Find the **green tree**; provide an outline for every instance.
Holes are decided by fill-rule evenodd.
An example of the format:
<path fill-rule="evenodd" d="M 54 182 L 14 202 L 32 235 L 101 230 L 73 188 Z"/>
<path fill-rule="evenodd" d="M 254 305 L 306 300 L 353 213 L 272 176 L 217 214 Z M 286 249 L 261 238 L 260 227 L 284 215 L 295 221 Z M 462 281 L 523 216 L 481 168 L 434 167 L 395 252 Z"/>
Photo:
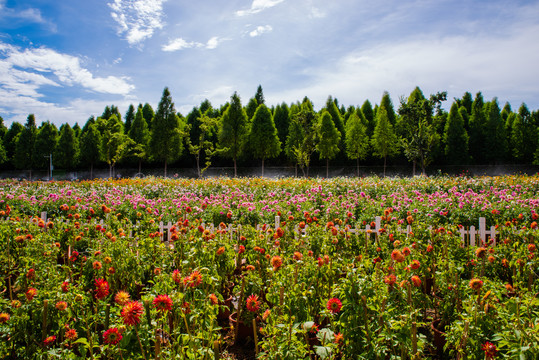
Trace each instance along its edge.
<path fill-rule="evenodd" d="M 167 164 L 178 159 L 183 150 L 182 139 L 184 135 L 181 127 L 180 120 L 176 113 L 168 87 L 165 87 L 153 121 L 150 144 L 153 159 L 164 162 L 164 176 L 167 177 Z"/>
<path fill-rule="evenodd" d="M 258 87 L 255 95 L 254 98 L 256 101 L 257 105 L 260 105 L 265 103 L 265 101 L 263 93 L 262 87 L 260 84 Z"/>
<path fill-rule="evenodd" d="M 9 129 L 6 133 L 4 137 L 4 146 L 6 153 L 7 161 L 15 162 L 14 157 L 15 154 L 17 141 L 20 134 L 23 131 L 24 127 L 21 123 L 14 121 L 11 125 Z"/>
<path fill-rule="evenodd" d="M 537 129 L 539 125 L 525 103 L 522 103 L 518 111 L 525 129 L 524 146 L 523 150 L 524 154 L 523 160 L 527 163 L 531 162 L 533 158 L 535 150 L 538 146 L 539 140 L 537 136 Z"/>
<path fill-rule="evenodd" d="M 7 156 L 6 151 L 3 144 L 3 139 L 4 138 L 0 137 L 0 165 L 5 163 L 6 161 L 7 163 Z"/>
<path fill-rule="evenodd" d="M 367 136 L 372 137 L 375 125 L 375 121 L 374 112 L 371 104 L 368 99 L 363 104 L 360 109 L 366 121 L 367 131 Z"/>
<path fill-rule="evenodd" d="M 285 144 L 288 134 L 289 127 L 290 123 L 290 115 L 289 108 L 286 103 L 283 102 L 282 104 L 276 106 L 274 113 L 274 122 L 278 132 L 279 139 L 283 145 Z"/>
<path fill-rule="evenodd" d="M 4 121 L 2 117 L 0 115 L 0 139 L 3 139 L 6 134 L 8 130 L 6 126 L 4 125 Z"/>
<path fill-rule="evenodd" d="M 133 140 L 133 147 L 131 151 L 133 155 L 138 161 L 138 173 L 141 173 L 141 169 L 142 161 L 148 157 L 148 149 L 150 138 L 150 132 L 146 121 L 143 116 L 143 108 L 140 104 L 128 133 L 129 138 Z"/>
<path fill-rule="evenodd" d="M 60 127 L 58 143 L 53 158 L 53 163 L 57 166 L 64 169 L 69 170 L 73 169 L 77 165 L 79 158 L 80 151 L 78 139 L 75 135 L 75 133 L 69 124 L 65 124 Z"/>
<path fill-rule="evenodd" d="M 401 136 L 401 145 L 405 155 L 413 164 L 413 172 L 415 176 L 415 162 L 419 162 L 424 176 L 426 166 L 433 160 L 436 153 L 436 149 L 440 141 L 440 137 L 433 115 L 435 109 L 438 108 L 442 101 L 446 101 L 446 91 L 432 95 L 427 100 L 423 95 L 420 89 L 416 87 L 407 100 L 401 98 L 401 104 L 399 108 L 399 113 L 401 117 L 399 129 Z"/>
<path fill-rule="evenodd" d="M 251 121 L 259 105 L 256 99 L 255 98 L 251 98 L 248 103 L 245 110 L 248 118 L 249 122 Z"/>
<path fill-rule="evenodd" d="M 102 138 L 102 149 L 101 151 L 103 158 L 109 166 L 109 177 L 114 177 L 114 170 L 116 163 L 117 163 L 129 155 L 129 151 L 134 145 L 134 141 L 125 134 L 122 121 L 114 113 L 108 120 L 104 120 L 104 125 L 101 140 Z"/>
<path fill-rule="evenodd" d="M 143 117 L 146 121 L 148 125 L 148 129 L 149 129 L 151 133 L 152 129 L 152 125 L 155 114 L 153 109 L 151 105 L 149 103 L 145 103 L 143 107 L 142 114 L 143 112 Z"/>
<path fill-rule="evenodd" d="M 202 175 L 211 165 L 211 159 L 217 152 L 213 141 L 212 140 L 213 135 L 216 130 L 219 119 L 211 117 L 204 113 L 197 121 L 199 125 L 198 139 L 194 144 L 188 136 L 187 141 L 187 146 L 190 153 L 195 156 L 198 178 L 202 177 Z M 200 161 L 203 153 L 205 156 L 205 166 L 201 170 Z"/>
<path fill-rule="evenodd" d="M 346 123 L 346 132 L 345 136 L 346 152 L 349 159 L 356 160 L 357 171 L 357 175 L 359 178 L 359 161 L 365 159 L 368 154 L 369 148 L 369 138 L 367 135 L 367 128 L 356 113 L 358 112 L 353 112 Z"/>
<path fill-rule="evenodd" d="M 320 121 L 320 125 L 318 128 L 318 137 L 319 141 L 316 147 L 319 153 L 320 159 L 326 159 L 326 177 L 329 177 L 329 160 L 334 158 L 340 151 L 339 146 L 341 138 L 341 132 L 337 128 L 332 118 L 332 115 L 327 111 L 323 111 L 321 115 Z"/>
<path fill-rule="evenodd" d="M 497 163 L 502 162 L 506 159 L 507 153 L 507 147 L 505 131 L 505 126 L 500 113 L 501 112 L 496 97 L 490 103 L 486 104 L 486 112 L 485 137 L 486 142 L 482 145 L 485 153 L 486 159 L 489 163 Z"/>
<path fill-rule="evenodd" d="M 385 178 L 386 171 L 387 157 L 392 156 L 398 153 L 398 140 L 390 121 L 387 111 L 383 106 L 377 111 L 376 120 L 376 124 L 371 141 L 374 155 L 384 159 L 383 174 Z"/>
<path fill-rule="evenodd" d="M 43 122 L 37 131 L 35 143 L 33 152 L 34 158 L 33 162 L 36 168 L 45 169 L 43 168 L 49 169 L 50 161 L 49 156 L 55 153 L 56 148 L 58 140 L 58 130 L 55 125 L 47 121 L 48 122 Z"/>
<path fill-rule="evenodd" d="M 30 179 L 32 178 L 33 158 L 33 153 L 35 138 L 37 130 L 36 125 L 34 114 L 30 114 L 27 118 L 27 121 L 23 129 L 19 135 L 17 139 L 15 150 L 14 159 L 14 165 L 19 169 L 30 169 Z"/>
<path fill-rule="evenodd" d="M 326 106 L 325 108 L 332 118 L 333 122 L 340 134 L 344 134 L 345 132 L 344 125 L 344 121 L 336 102 L 330 95 L 326 102 Z M 341 136 L 341 140 L 338 145 L 340 150 L 344 150 L 344 138 Z"/>
<path fill-rule="evenodd" d="M 128 134 L 131 127 L 135 117 L 135 109 L 133 104 L 130 104 L 127 111 L 125 115 L 124 132 Z"/>
<path fill-rule="evenodd" d="M 484 107 L 484 101 L 481 92 L 478 92 L 473 102 L 471 116 L 469 120 L 469 128 L 468 132 L 469 136 L 469 152 L 473 159 L 475 164 L 482 164 L 485 160 L 484 148 L 486 119 L 483 107 Z"/>
<path fill-rule="evenodd" d="M 304 176 L 308 177 L 311 157 L 316 149 L 318 138 L 318 118 L 309 99 L 306 96 L 300 106 L 293 106 L 291 109 L 292 116 L 285 148 L 285 151 L 288 156 L 296 165 L 296 177 L 297 175 L 297 166 L 299 166 Z"/>
<path fill-rule="evenodd" d="M 388 92 L 386 90 L 383 94 L 380 105 L 380 108 L 384 108 L 385 109 L 387 113 L 388 119 L 393 127 L 397 126 L 396 125 L 396 118 L 397 118 L 393 105 L 391 98 Z"/>
<path fill-rule="evenodd" d="M 243 146 L 248 134 L 248 119 L 246 113 L 241 104 L 241 100 L 238 94 L 235 92 L 231 97 L 230 104 L 223 115 L 219 132 L 219 147 L 223 156 L 233 159 L 234 167 L 234 177 L 237 177 L 237 159 L 243 150 Z"/>
<path fill-rule="evenodd" d="M 264 163 L 265 159 L 277 157 L 281 151 L 281 144 L 279 140 L 271 112 L 263 103 L 258 108 L 254 115 L 248 137 L 249 147 L 253 154 L 254 158 L 261 159 L 262 163 L 262 176 L 264 176 Z"/>
<path fill-rule="evenodd" d="M 525 145 L 526 133 L 525 135 L 526 130 L 524 125 L 522 121 L 522 118 L 519 114 L 511 113 L 510 117 L 512 118 L 512 126 L 511 133 L 512 135 L 510 140 L 511 148 L 511 154 L 515 160 L 520 162 L 524 161 L 526 154 L 526 143 Z"/>
<path fill-rule="evenodd" d="M 449 114 L 448 120 L 445 125 L 444 136 L 445 150 L 444 152 L 447 159 L 448 163 L 456 165 L 462 165 L 467 163 L 468 159 L 468 136 L 464 126 L 464 121 L 462 118 L 460 109 L 464 107 L 459 108 L 457 102 L 453 102 Z"/>
<path fill-rule="evenodd" d="M 98 163 L 102 158 L 102 144 L 101 134 L 99 131 L 97 126 L 94 121 L 94 123 L 89 125 L 81 134 L 80 148 L 81 152 L 81 160 L 86 163 L 90 165 L 90 178 L 93 178 L 93 170 L 94 164 Z"/>

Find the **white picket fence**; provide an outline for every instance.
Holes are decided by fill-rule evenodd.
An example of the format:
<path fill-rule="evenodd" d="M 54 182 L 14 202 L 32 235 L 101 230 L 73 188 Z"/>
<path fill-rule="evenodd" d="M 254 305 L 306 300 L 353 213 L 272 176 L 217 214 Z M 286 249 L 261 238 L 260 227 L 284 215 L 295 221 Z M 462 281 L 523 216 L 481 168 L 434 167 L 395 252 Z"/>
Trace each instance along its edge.
<path fill-rule="evenodd" d="M 496 229 L 493 225 L 488 230 L 486 224 L 486 219 L 480 216 L 478 230 L 474 225 L 467 229 L 463 227 L 459 229 L 459 231 L 463 245 L 474 247 L 482 242 L 486 242 L 489 238 L 493 240 L 493 245 L 496 245 Z M 374 221 L 375 225 L 372 229 L 370 224 L 365 225 L 365 229 L 357 226 L 346 230 L 349 234 L 362 234 L 371 236 L 373 233 L 376 240 L 380 234 L 379 230 L 383 228 L 381 225 L 381 217 L 377 216 Z M 158 222 L 158 230 L 162 235 L 162 240 L 170 243 L 172 234 L 170 229 L 176 225 L 170 222 L 166 223 Z M 225 230 L 231 237 L 235 234 L 241 233 L 241 224 L 236 227 L 229 223 Z M 297 224 L 295 227 L 295 234 L 299 235 L 303 235 L 307 234 L 309 225 L 306 225 L 304 229 L 300 229 Z M 399 227 L 395 230 L 402 233 L 410 234 L 413 230 L 411 225 L 407 225 L 405 229 Z M 214 234 L 216 226 L 213 224 L 200 224 Z M 281 226 L 281 220 L 279 216 L 276 216 L 273 231 Z M 48 218 L 46 212 L 41 212 L 41 218 L 46 222 Z M 102 218 L 99 223 L 95 224 L 105 225 Z M 257 225 L 257 230 L 261 230 L 261 225 Z M 429 232 L 432 230 L 432 227 L 427 227 Z M 129 235 L 132 235 L 131 229 Z M 334 226 L 339 229 L 338 225 Z"/>

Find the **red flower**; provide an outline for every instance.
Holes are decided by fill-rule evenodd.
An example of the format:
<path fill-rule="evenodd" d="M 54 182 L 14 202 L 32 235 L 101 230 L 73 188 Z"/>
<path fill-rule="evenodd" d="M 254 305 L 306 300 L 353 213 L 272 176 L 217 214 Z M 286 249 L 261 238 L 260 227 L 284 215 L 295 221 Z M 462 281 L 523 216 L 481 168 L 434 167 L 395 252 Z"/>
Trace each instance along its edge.
<path fill-rule="evenodd" d="M 218 299 L 216 295 L 212 293 L 207 297 L 211 300 L 210 301 L 213 305 L 217 305 L 218 303 Z"/>
<path fill-rule="evenodd" d="M 416 270 L 420 267 L 420 262 L 417 260 L 413 260 L 410 265 L 411 269 Z"/>
<path fill-rule="evenodd" d="M 337 298 L 333 298 L 329 299 L 326 306 L 328 310 L 332 313 L 337 313 L 341 310 L 342 306 L 342 302 Z"/>
<path fill-rule="evenodd" d="M 25 294 L 27 301 L 31 301 L 35 296 L 37 294 L 37 290 L 34 288 L 29 288 Z"/>
<path fill-rule="evenodd" d="M 422 282 L 421 281 L 420 277 L 416 275 L 413 275 L 411 279 L 414 286 L 419 287 L 420 287 Z"/>
<path fill-rule="evenodd" d="M 257 295 L 251 295 L 247 298 L 246 305 L 248 311 L 254 312 L 258 311 L 260 307 L 260 303 Z"/>
<path fill-rule="evenodd" d="M 394 274 L 390 274 L 384 277 L 384 283 L 391 286 L 396 283 L 396 276 Z"/>
<path fill-rule="evenodd" d="M 426 251 L 428 252 L 432 252 L 433 251 L 433 247 L 430 245 L 428 245 Z"/>
<path fill-rule="evenodd" d="M 341 345 L 342 344 L 344 340 L 344 336 L 339 332 L 340 333 L 335 334 L 334 338 L 334 342 L 339 345 Z"/>
<path fill-rule="evenodd" d="M 193 288 L 201 284 L 202 280 L 202 274 L 197 270 L 195 270 L 188 276 L 183 280 L 184 284 L 184 286 Z"/>
<path fill-rule="evenodd" d="M 528 251 L 530 252 L 534 252 L 536 248 L 535 244 L 531 243 L 533 244 L 528 244 Z"/>
<path fill-rule="evenodd" d="M 52 344 L 56 341 L 56 336 L 53 335 L 48 337 L 43 341 L 45 342 L 43 342 L 45 346 L 48 346 Z"/>
<path fill-rule="evenodd" d="M 400 263 L 401 262 L 403 262 L 405 258 L 403 254 L 398 250 L 396 249 L 392 251 L 391 256 L 392 260 L 393 260 Z"/>
<path fill-rule="evenodd" d="M 405 256 L 409 256 L 411 252 L 411 251 L 408 247 L 404 247 L 402 251 L 403 255 Z"/>
<path fill-rule="evenodd" d="M 109 285 L 107 281 L 101 278 L 95 281 L 96 290 L 95 290 L 97 299 L 101 299 L 105 297 L 109 294 Z"/>
<path fill-rule="evenodd" d="M 497 353 L 496 345 L 487 341 L 482 345 L 482 349 L 485 353 L 485 359 L 488 360 L 494 359 Z"/>
<path fill-rule="evenodd" d="M 122 335 L 121 334 L 117 328 L 111 328 L 107 330 L 106 330 L 103 336 L 104 342 L 106 344 L 115 345 L 119 343 L 122 339 Z"/>
<path fill-rule="evenodd" d="M 68 292 L 69 286 L 69 282 L 65 281 L 64 281 L 61 286 L 61 288 L 64 293 L 67 292 Z"/>
<path fill-rule="evenodd" d="M 100 262 L 96 260 L 97 261 L 94 261 L 92 265 L 93 265 L 93 269 L 95 270 L 99 270 L 103 267 L 102 266 L 101 262 Z"/>
<path fill-rule="evenodd" d="M 295 260 L 299 261 L 302 260 L 303 256 L 304 255 L 300 252 L 295 251 L 293 256 Z"/>
<path fill-rule="evenodd" d="M 172 278 L 175 283 L 180 283 L 182 281 L 182 277 L 180 271 L 176 269 L 177 270 L 174 270 L 172 274 Z"/>
<path fill-rule="evenodd" d="M 244 245 L 240 245 L 238 251 L 239 254 L 241 254 L 245 252 L 245 247 Z"/>
<path fill-rule="evenodd" d="M 124 305 L 121 311 L 121 316 L 123 320 L 124 324 L 133 326 L 140 323 L 141 319 L 140 319 L 143 313 L 143 306 L 140 302 L 136 301 L 131 301 Z"/>
<path fill-rule="evenodd" d="M 153 300 L 153 304 L 158 311 L 165 312 L 170 311 L 172 308 L 173 303 L 171 299 L 168 295 L 159 295 Z"/>
<path fill-rule="evenodd" d="M 31 269 L 29 269 L 26 275 L 27 278 L 31 280 L 35 279 L 35 271 L 32 267 Z"/>

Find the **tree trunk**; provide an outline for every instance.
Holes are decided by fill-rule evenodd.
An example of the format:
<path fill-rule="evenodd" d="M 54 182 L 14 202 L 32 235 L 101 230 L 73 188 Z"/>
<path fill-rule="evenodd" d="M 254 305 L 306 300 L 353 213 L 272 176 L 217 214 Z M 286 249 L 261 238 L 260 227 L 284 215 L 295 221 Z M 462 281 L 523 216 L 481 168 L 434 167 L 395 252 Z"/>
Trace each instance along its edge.
<path fill-rule="evenodd" d="M 196 156 L 197 172 L 197 174 L 199 178 L 201 177 L 200 166 L 200 154 L 199 152 Z"/>
<path fill-rule="evenodd" d="M 384 156 L 384 162 L 383 173 L 383 177 L 387 176 L 386 175 L 386 162 L 387 156 Z"/>
<path fill-rule="evenodd" d="M 93 179 L 93 162 L 91 162 L 90 173 L 90 179 Z M 52 178 L 52 173 L 51 175 L 51 180 Z"/>
<path fill-rule="evenodd" d="M 357 168 L 357 176 L 359 179 L 360 173 L 359 160 L 359 156 L 356 160 Z"/>
<path fill-rule="evenodd" d="M 109 163 L 109 178 L 113 179 L 112 178 L 112 163 Z"/>
<path fill-rule="evenodd" d="M 165 159 L 164 170 L 164 176 L 166 179 L 167 175 L 167 159 Z"/>
<path fill-rule="evenodd" d="M 416 172 L 416 161 L 414 158 L 413 163 L 413 176 L 415 176 Z"/>
<path fill-rule="evenodd" d="M 425 176 L 425 163 L 424 156 L 422 153 L 421 158 L 421 164 L 422 172 L 422 176 Z"/>
<path fill-rule="evenodd" d="M 264 158 L 262 158 L 262 177 L 264 177 Z"/>
<path fill-rule="evenodd" d="M 236 157 L 235 155 L 233 159 L 234 165 L 234 178 L 238 177 L 237 176 L 237 164 Z"/>
<path fill-rule="evenodd" d="M 298 165 L 299 164 L 295 163 L 295 176 L 297 179 L 298 175 Z"/>
<path fill-rule="evenodd" d="M 141 166 L 142 160 L 140 157 L 139 160 L 138 173 L 141 174 Z"/>
<path fill-rule="evenodd" d="M 329 178 L 329 158 L 326 158 L 326 178 Z"/>

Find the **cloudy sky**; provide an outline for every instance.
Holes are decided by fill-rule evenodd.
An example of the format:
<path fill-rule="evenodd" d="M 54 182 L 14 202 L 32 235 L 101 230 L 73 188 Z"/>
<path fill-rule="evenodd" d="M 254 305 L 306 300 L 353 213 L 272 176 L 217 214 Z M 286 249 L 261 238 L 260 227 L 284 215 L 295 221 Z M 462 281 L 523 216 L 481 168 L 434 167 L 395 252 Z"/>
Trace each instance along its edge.
<path fill-rule="evenodd" d="M 165 86 L 169 87 L 177 109 L 185 114 L 207 98 L 215 107 L 224 104 L 236 90 L 245 105 L 261 83 L 268 104 L 291 103 L 308 96 L 318 110 L 330 94 L 344 105 L 361 105 L 366 99 L 378 104 L 384 91 L 388 91 L 397 106 L 400 96 L 407 96 L 417 85 L 427 94 L 448 90 L 448 98 L 459 97 L 466 91 L 482 91 L 487 101 L 497 96 L 502 106 L 508 100 L 515 109 L 524 101 L 532 109 L 539 109 L 539 2 L 519 0 L 202 0 L 195 1 L 177 0 L 0 0 L 0 114 L 8 127 L 14 121 L 24 122 L 29 113 L 35 113 L 38 122 L 49 120 L 57 124 L 66 122 L 83 124 L 91 115 L 100 115 L 107 104 L 115 104 L 124 115 L 128 105 L 149 102 L 155 109 Z"/>

